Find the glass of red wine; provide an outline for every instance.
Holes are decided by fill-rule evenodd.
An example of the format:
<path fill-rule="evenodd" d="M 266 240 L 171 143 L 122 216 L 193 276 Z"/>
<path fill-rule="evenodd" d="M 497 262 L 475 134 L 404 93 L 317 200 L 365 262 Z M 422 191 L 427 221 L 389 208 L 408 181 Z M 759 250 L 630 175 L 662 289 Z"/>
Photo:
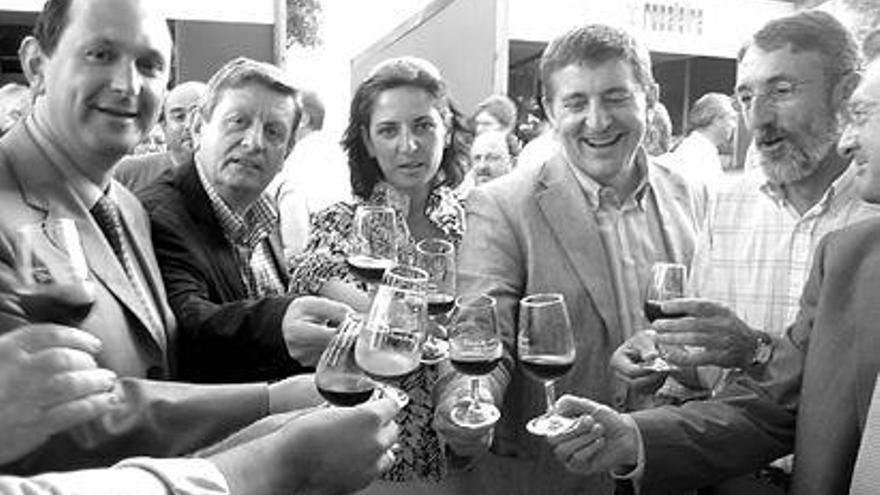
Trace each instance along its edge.
<path fill-rule="evenodd" d="M 355 343 L 363 323 L 363 317 L 355 313 L 351 313 L 346 318 L 322 354 L 317 365 L 315 375 L 315 383 L 318 391 L 327 402 L 335 406 L 344 407 L 350 407 L 367 401 L 373 394 L 376 388 L 374 380 L 370 378 L 357 366 L 354 356 Z"/>
<path fill-rule="evenodd" d="M 404 265 L 397 265 L 386 271 L 382 284 L 378 287 L 367 317 L 361 329 L 355 347 L 355 358 L 359 367 L 371 377 L 388 385 L 416 370 L 420 364 L 421 346 L 423 340 L 427 306 L 426 295 L 427 273 L 418 268 Z"/>
<path fill-rule="evenodd" d="M 531 419 L 527 424 L 527 430 L 534 435 L 551 436 L 562 432 L 571 427 L 575 420 L 555 414 L 555 380 L 565 375 L 573 366 L 576 354 L 572 330 L 566 305 L 563 296 L 557 293 L 542 293 L 528 296 L 520 300 L 520 314 L 517 347 L 519 361 L 528 375 L 544 384 L 547 409 L 543 415 Z"/>
<path fill-rule="evenodd" d="M 449 327 L 450 362 L 458 372 L 471 376 L 470 395 L 468 399 L 455 405 L 450 412 L 452 422 L 462 427 L 476 429 L 485 427 L 496 423 L 500 417 L 500 412 L 494 404 L 484 401 L 480 396 L 480 383 L 479 376 L 489 374 L 501 360 L 502 346 L 496 319 L 496 302 L 494 298 L 484 295 L 464 295 L 457 298 L 455 304 Z"/>
<path fill-rule="evenodd" d="M 667 318 L 679 318 L 685 316 L 684 314 L 668 314 L 663 312 L 661 308 L 661 302 L 684 297 L 686 280 L 686 268 L 683 264 L 662 262 L 654 262 L 651 267 L 651 271 L 646 290 L 644 306 L 644 312 L 647 320 L 653 323 L 656 319 Z M 677 369 L 677 367 L 664 359 L 664 350 L 659 346 L 657 355 L 653 356 L 645 363 L 643 367 L 659 372 L 665 372 Z"/>
<path fill-rule="evenodd" d="M 346 262 L 351 272 L 364 282 L 371 290 L 382 281 L 384 273 L 397 263 L 398 251 L 397 245 L 398 231 L 396 213 L 391 207 L 372 205 L 359 205 L 355 211 L 353 223 L 353 241 L 352 248 L 347 257 Z"/>
<path fill-rule="evenodd" d="M 422 364 L 435 364 L 447 358 L 449 353 L 449 343 L 445 340 L 446 336 L 445 324 L 449 313 L 454 306 L 456 285 L 455 247 L 452 243 L 442 239 L 430 238 L 418 242 L 416 246 L 417 264 L 430 275 L 427 285 L 427 298 L 429 322 L 422 350 Z"/>
<path fill-rule="evenodd" d="M 20 282 L 17 292 L 20 305 L 33 322 L 55 323 L 78 328 L 90 312 L 96 297 L 96 287 L 90 278 L 87 264 L 74 220 L 65 218 L 48 220 L 24 225 L 18 229 L 16 237 L 16 267 Z"/>

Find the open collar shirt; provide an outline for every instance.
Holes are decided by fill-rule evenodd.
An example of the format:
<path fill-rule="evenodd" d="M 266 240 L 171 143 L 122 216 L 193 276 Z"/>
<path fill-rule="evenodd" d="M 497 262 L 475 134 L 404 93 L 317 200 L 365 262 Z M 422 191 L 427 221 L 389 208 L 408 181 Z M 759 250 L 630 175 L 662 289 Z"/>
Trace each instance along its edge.
<path fill-rule="evenodd" d="M 810 269 L 814 250 L 825 234 L 880 213 L 880 209 L 861 200 L 856 189 L 854 167 L 849 167 L 836 179 L 817 203 L 801 216 L 787 198 L 784 190 L 770 184 L 762 170 L 754 169 L 719 190 L 707 224 L 698 241 L 694 258 L 692 285 L 699 296 L 720 302 L 728 306 L 749 325 L 780 336 L 789 324 L 793 323 L 798 310 L 800 296 Z"/>
<path fill-rule="evenodd" d="M 643 312 L 643 296 L 646 290 L 651 266 L 655 261 L 668 260 L 671 256 L 661 228 L 661 219 L 645 153 L 640 150 L 635 162 L 639 172 L 638 185 L 628 197 L 620 198 L 614 189 L 600 184 L 575 165 L 569 164 L 586 198 L 596 222 L 609 260 L 616 303 L 624 337 L 628 338 L 636 332 L 649 326 Z"/>
<path fill-rule="evenodd" d="M 240 215 L 231 209 L 207 179 L 200 163 L 196 160 L 196 168 L 201 183 L 206 192 L 226 238 L 233 245 L 238 261 L 238 268 L 250 298 L 256 298 L 285 294 L 284 284 L 275 264 L 269 242 L 269 236 L 278 223 L 278 216 L 267 197 L 262 195 Z"/>

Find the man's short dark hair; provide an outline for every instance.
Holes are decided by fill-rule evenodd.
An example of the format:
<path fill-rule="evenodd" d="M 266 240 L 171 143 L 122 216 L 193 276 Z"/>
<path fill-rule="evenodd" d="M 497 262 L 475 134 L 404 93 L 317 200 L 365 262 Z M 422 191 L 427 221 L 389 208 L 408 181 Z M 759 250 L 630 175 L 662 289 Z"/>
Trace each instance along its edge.
<path fill-rule="evenodd" d="M 747 50 L 753 44 L 764 51 L 774 51 L 790 45 L 793 52 L 817 52 L 822 56 L 824 63 L 824 70 L 830 88 L 834 87 L 844 76 L 858 70 L 861 62 L 857 43 L 849 30 L 831 14 L 816 10 L 809 10 L 772 20 L 766 24 L 741 48 L 738 57 L 738 62 L 741 62 Z"/>
<path fill-rule="evenodd" d="M 280 94 L 290 96 L 294 102 L 294 115 L 291 124 L 291 136 L 288 145 L 289 149 L 293 147 L 295 131 L 299 124 L 302 112 L 299 96 L 299 92 L 289 80 L 288 76 L 281 69 L 276 66 L 244 57 L 239 57 L 224 64 L 209 80 L 207 92 L 202 102 L 201 113 L 206 120 L 210 119 L 225 90 L 241 88 L 247 84 L 256 82 Z"/>
<path fill-rule="evenodd" d="M 592 24 L 573 29 L 550 42 L 542 55 L 540 65 L 540 77 L 546 93 L 547 100 L 552 99 L 554 89 L 550 81 L 553 74 L 570 65 L 600 64 L 610 60 L 620 59 L 630 64 L 635 78 L 647 93 L 655 83 L 651 67 L 650 54 L 646 46 L 624 30 L 601 24 Z"/>
<path fill-rule="evenodd" d="M 33 31 L 33 35 L 36 39 L 44 53 L 48 55 L 52 55 L 57 47 L 60 38 L 69 20 L 68 18 L 72 0 L 46 0 L 42 10 L 38 15 Z"/>

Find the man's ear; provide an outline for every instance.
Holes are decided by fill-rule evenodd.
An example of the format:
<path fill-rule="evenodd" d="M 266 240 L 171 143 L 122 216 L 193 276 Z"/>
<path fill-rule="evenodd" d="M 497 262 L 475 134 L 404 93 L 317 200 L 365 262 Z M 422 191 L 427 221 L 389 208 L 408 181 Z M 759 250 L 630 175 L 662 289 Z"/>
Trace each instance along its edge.
<path fill-rule="evenodd" d="M 832 94 L 832 99 L 833 107 L 841 111 L 845 111 L 847 105 L 852 94 L 860 82 L 862 77 L 860 73 L 856 72 L 852 72 L 842 76 L 833 89 Z"/>
<path fill-rule="evenodd" d="M 192 141 L 193 149 L 196 150 L 200 147 L 201 137 L 201 133 L 205 122 L 203 114 L 201 109 L 193 110 L 192 121 L 190 125 L 190 130 L 192 137 Z"/>
<path fill-rule="evenodd" d="M 45 67 L 47 58 L 36 38 L 32 36 L 27 36 L 22 41 L 18 53 L 20 62 L 24 73 L 29 83 L 33 95 L 42 95 L 45 91 Z"/>
<path fill-rule="evenodd" d="M 553 113 L 553 109 L 551 105 L 551 101 L 547 99 L 545 94 L 541 99 L 541 105 L 544 111 L 545 116 L 553 129 L 557 128 L 556 127 L 556 119 Z"/>

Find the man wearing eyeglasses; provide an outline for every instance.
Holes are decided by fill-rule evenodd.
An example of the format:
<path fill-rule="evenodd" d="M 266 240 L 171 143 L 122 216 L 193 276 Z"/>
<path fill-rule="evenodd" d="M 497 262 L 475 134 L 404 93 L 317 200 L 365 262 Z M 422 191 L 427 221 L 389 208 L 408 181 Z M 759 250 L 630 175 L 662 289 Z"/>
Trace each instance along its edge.
<path fill-rule="evenodd" d="M 845 27 L 827 13 L 811 11 L 773 20 L 757 32 L 738 55 L 736 98 L 753 138 L 759 166 L 721 189 L 697 246 L 692 268 L 692 284 L 701 299 L 670 304 L 665 311 L 686 314 L 689 318 L 661 320 L 654 325 L 659 343 L 689 345 L 671 349 L 668 359 L 680 365 L 713 365 L 750 370 L 767 363 L 773 352 L 773 342 L 794 320 L 816 246 L 825 234 L 878 214 L 879 209 L 860 200 L 856 185 L 856 169 L 834 149 L 842 130 L 840 115 L 858 80 L 859 53 L 856 43 Z M 632 379 L 643 379 L 651 373 L 638 365 L 639 357 L 631 342 L 621 346 L 612 361 L 618 372 Z M 762 484 L 786 485 L 785 474 L 771 468 L 760 472 Z M 755 493 L 759 488 L 752 486 L 741 493 Z M 741 479 L 737 483 L 750 483 L 754 480 Z"/>

